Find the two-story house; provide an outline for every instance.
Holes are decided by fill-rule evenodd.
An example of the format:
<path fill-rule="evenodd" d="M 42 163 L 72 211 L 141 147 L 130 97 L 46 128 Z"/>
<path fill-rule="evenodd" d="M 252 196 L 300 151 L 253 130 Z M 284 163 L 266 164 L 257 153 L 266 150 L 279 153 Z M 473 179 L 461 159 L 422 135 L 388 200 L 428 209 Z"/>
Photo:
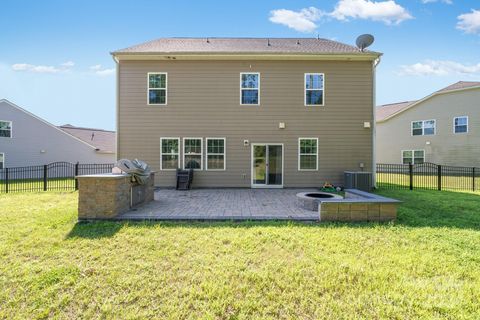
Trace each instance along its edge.
<path fill-rule="evenodd" d="M 376 114 L 377 128 L 376 149 L 377 153 L 376 157 L 378 163 L 410 163 L 417 164 L 425 162 L 457 166 L 480 166 L 480 82 L 473 82 L 461 81 L 435 92 L 420 100 L 391 104 L 378 107 Z"/>
<path fill-rule="evenodd" d="M 117 64 L 117 153 L 119 158 L 137 158 L 147 161 L 157 172 L 155 185 L 168 187 L 175 186 L 175 170 L 179 168 L 194 168 L 194 187 L 306 187 L 321 186 L 325 181 L 342 185 L 344 170 L 374 170 L 374 152 L 375 68 L 381 54 L 330 40 L 311 38 L 298 39 L 284 38 L 163 38 L 113 52 L 113 57 Z"/>
<path fill-rule="evenodd" d="M 0 99 L 0 169 L 7 167 L 19 167 L 46 164 L 63 161 L 74 163 L 112 163 L 116 162 L 115 145 L 115 132 L 96 129 L 74 127 L 70 125 L 59 127 L 55 126 L 15 104 L 5 99 Z"/>

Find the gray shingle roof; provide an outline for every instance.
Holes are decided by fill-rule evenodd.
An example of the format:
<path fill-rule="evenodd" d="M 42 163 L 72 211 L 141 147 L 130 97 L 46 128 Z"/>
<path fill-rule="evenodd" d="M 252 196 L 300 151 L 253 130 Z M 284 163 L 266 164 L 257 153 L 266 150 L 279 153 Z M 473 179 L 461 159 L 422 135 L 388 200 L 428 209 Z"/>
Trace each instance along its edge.
<path fill-rule="evenodd" d="M 407 102 L 402 102 L 377 106 L 376 113 L 376 121 L 381 121 L 391 116 L 392 115 L 405 109 L 412 104 L 416 102 L 417 101 L 405 101 Z"/>
<path fill-rule="evenodd" d="M 331 40 L 326 39 L 308 38 L 161 38 L 159 39 L 147 42 L 123 49 L 115 51 L 111 54 L 126 54 L 130 53 L 134 54 L 163 53 L 254 53 L 264 54 L 266 53 L 277 54 L 349 54 L 370 55 L 379 53 L 368 51 L 363 52 L 356 47 Z"/>
<path fill-rule="evenodd" d="M 480 86 L 480 82 L 470 81 L 460 81 L 456 83 L 455 83 L 444 88 L 436 92 L 443 92 L 467 88 Z"/>
<path fill-rule="evenodd" d="M 116 139 L 115 135 L 115 131 L 110 131 L 101 129 L 97 129 L 80 127 L 73 126 L 69 124 L 59 126 L 60 129 L 95 147 L 98 151 L 106 153 L 115 153 Z"/>

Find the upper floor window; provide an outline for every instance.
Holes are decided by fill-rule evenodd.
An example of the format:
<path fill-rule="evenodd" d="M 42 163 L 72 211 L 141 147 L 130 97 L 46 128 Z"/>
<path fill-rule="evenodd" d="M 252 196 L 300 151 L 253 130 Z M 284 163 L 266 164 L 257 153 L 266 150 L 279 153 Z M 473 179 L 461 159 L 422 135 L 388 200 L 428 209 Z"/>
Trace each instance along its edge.
<path fill-rule="evenodd" d="M 183 138 L 184 150 L 184 159 L 183 163 L 184 165 L 184 169 L 196 169 L 203 170 L 202 153 L 203 151 L 202 138 Z"/>
<path fill-rule="evenodd" d="M 305 73 L 305 106 L 324 106 L 324 73 Z"/>
<path fill-rule="evenodd" d="M 458 117 L 455 117 L 454 120 L 454 133 L 467 133 L 468 131 L 468 117 L 466 116 L 462 116 Z"/>
<path fill-rule="evenodd" d="M 421 121 L 413 121 L 412 124 L 412 134 L 413 136 L 422 135 L 434 135 L 435 133 L 435 127 L 436 125 L 435 120 L 423 120 Z"/>
<path fill-rule="evenodd" d="M 0 169 L 4 169 L 5 167 L 5 157 L 4 153 L 0 153 Z"/>
<path fill-rule="evenodd" d="M 206 170 L 225 170 L 225 138 L 206 138 Z"/>
<path fill-rule="evenodd" d="M 179 157 L 180 149 L 179 151 L 180 145 L 180 138 L 161 138 L 161 153 L 160 157 L 161 165 L 161 170 L 175 170 L 180 167 L 180 161 Z"/>
<path fill-rule="evenodd" d="M 167 73 L 148 73 L 148 105 L 167 105 Z"/>
<path fill-rule="evenodd" d="M 260 73 L 240 73 L 240 85 L 241 97 L 240 105 L 260 105 L 260 97 L 259 93 L 260 87 Z"/>
<path fill-rule="evenodd" d="M 0 137 L 6 137 L 11 138 L 12 136 L 12 122 L 10 121 L 1 121 L 0 119 Z"/>
<path fill-rule="evenodd" d="M 318 138 L 299 138 L 298 161 L 298 170 L 318 170 Z"/>
<path fill-rule="evenodd" d="M 405 164 L 410 164 L 408 163 L 415 164 L 421 164 L 425 162 L 425 154 L 424 150 L 403 150 L 402 153 L 402 163 Z"/>

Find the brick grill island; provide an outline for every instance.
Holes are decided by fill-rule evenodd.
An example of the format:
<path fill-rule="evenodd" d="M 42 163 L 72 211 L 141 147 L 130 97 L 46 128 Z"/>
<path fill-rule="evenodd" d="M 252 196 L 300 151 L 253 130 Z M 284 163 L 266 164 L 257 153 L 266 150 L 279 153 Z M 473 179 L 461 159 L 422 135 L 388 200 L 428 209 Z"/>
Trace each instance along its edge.
<path fill-rule="evenodd" d="M 140 206 L 154 200 L 154 174 L 152 172 L 146 185 L 139 185 L 131 181 L 131 176 L 127 174 L 112 174 L 101 174 L 77 176 L 79 193 L 78 212 L 78 220 L 108 219 L 114 219 L 119 215 L 128 211 L 132 208 Z"/>

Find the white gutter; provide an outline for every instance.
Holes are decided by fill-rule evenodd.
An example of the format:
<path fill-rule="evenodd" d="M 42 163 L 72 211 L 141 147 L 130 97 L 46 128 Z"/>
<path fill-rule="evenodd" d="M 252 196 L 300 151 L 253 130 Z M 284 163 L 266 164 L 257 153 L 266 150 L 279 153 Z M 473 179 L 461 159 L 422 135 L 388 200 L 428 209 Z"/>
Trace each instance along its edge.
<path fill-rule="evenodd" d="M 120 85 L 119 83 L 120 79 L 119 74 L 120 76 L 120 72 L 119 67 L 120 69 L 119 61 L 116 56 L 112 55 L 113 60 L 115 61 L 116 67 L 116 128 L 115 132 L 116 152 L 116 160 L 119 160 L 119 144 L 120 146 L 119 139 L 119 122 L 120 92 L 119 93 Z"/>
<path fill-rule="evenodd" d="M 372 182 L 374 187 L 376 188 L 376 68 L 381 61 L 381 57 L 380 56 L 372 62 L 372 88 L 373 92 L 372 96 L 373 106 L 372 113 L 373 111 L 372 137 L 372 177 L 373 181 Z"/>

